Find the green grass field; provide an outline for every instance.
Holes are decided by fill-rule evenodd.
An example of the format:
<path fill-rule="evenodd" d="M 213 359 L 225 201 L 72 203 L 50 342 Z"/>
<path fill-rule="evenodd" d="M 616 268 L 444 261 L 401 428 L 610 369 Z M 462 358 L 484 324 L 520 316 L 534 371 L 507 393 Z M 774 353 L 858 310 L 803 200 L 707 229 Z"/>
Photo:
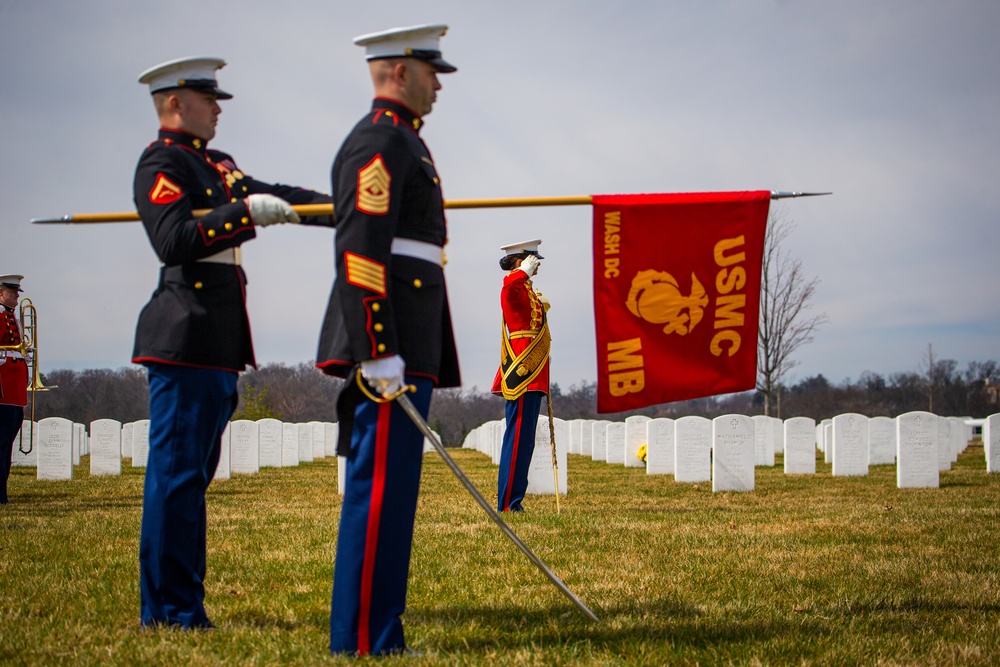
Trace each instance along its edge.
<path fill-rule="evenodd" d="M 554 497 L 527 497 L 527 513 L 508 517 L 515 532 L 602 620 L 591 623 L 501 534 L 434 453 L 426 454 L 405 624 L 408 644 L 427 653 L 421 658 L 368 659 L 364 662 L 461 665 L 1000 665 L 1000 475 L 986 475 L 982 447 L 970 446 L 951 471 L 941 473 L 941 489 L 896 489 L 894 466 L 875 466 L 868 477 L 834 478 L 820 459 L 816 476 L 785 476 L 780 466 L 756 469 L 756 492 L 712 494 L 710 483 L 695 485 L 570 455 L 569 490 L 557 515 Z M 142 486 L 142 472 L 126 466 L 122 477 L 90 477 L 86 456 L 71 482 L 38 482 L 33 469 L 14 468 L 9 485 L 12 503 L 0 508 L 0 665 L 324 665 L 357 663 L 327 654 L 329 602 L 339 506 L 334 459 L 215 482 L 209 492 L 207 610 L 218 628 L 209 632 L 139 629 L 137 558 Z M 451 449 L 457 461 L 488 499 L 495 494 L 496 470 L 481 453 Z"/>

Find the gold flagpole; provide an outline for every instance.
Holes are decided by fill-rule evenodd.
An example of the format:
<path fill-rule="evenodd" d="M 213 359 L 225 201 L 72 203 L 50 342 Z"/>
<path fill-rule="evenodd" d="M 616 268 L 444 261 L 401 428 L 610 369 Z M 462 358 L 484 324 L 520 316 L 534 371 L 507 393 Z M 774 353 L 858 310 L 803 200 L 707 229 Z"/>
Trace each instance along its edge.
<path fill-rule="evenodd" d="M 589 205 L 593 203 L 593 196 L 579 196 L 503 198 L 450 200 L 444 201 L 444 208 L 451 209 L 522 207 Z M 108 212 L 98 213 L 70 214 L 55 218 L 37 218 L 30 220 L 34 224 L 76 224 L 118 222 L 132 222 L 140 220 L 137 212 Z M 333 215 L 333 204 L 310 204 L 308 205 L 293 205 L 293 209 L 302 216 Z M 787 192 L 771 191 L 771 199 L 779 199 L 833 194 L 828 192 Z M 208 214 L 211 209 L 197 209 L 191 212 L 194 219 L 199 219 Z"/>

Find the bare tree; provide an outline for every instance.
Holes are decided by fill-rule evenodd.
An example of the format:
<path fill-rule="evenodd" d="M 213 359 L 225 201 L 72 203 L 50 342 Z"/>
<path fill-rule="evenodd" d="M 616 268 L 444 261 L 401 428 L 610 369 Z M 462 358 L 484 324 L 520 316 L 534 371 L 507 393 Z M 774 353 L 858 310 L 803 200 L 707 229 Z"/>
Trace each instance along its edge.
<path fill-rule="evenodd" d="M 808 315 L 819 279 L 806 275 L 800 259 L 792 257 L 782 245 L 794 229 L 794 224 L 784 216 L 781 210 L 772 209 L 765 237 L 762 266 L 758 352 L 757 390 L 764 396 L 764 415 L 770 415 L 770 405 L 788 371 L 798 364 L 791 357 L 802 345 L 812 341 L 818 328 L 829 320 L 825 314 Z M 777 414 L 780 418 L 780 397 Z"/>

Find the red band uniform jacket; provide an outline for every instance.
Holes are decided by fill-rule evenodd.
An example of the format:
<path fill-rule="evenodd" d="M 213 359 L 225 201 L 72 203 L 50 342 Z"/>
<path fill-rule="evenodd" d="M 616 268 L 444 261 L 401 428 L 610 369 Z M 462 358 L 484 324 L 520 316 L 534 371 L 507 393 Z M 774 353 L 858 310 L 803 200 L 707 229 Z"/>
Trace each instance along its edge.
<path fill-rule="evenodd" d="M 533 344 L 538 345 L 539 356 L 544 355 L 544 360 L 540 364 L 534 363 L 523 371 L 524 375 L 516 381 L 518 370 L 514 369 L 506 393 L 502 385 L 505 366 L 504 362 L 507 352 L 504 341 L 501 348 L 501 366 L 496 375 L 491 392 L 509 399 L 515 398 L 527 391 L 549 392 L 549 347 L 547 327 L 545 320 L 545 308 L 534 291 L 532 284 L 526 273 L 519 269 L 514 269 L 504 278 L 500 299 L 503 321 L 514 357 L 519 357 Z M 540 335 L 546 336 L 545 340 L 535 341 Z"/>
<path fill-rule="evenodd" d="M 0 355 L 6 356 L 6 362 L 0 365 L 0 404 L 24 407 L 27 403 L 28 370 L 25 360 L 15 351 L 0 350 Z M 7 346 L 19 345 L 23 339 L 15 313 L 5 307 L 0 306 L 0 345 Z"/>
<path fill-rule="evenodd" d="M 256 366 L 245 302 L 246 274 L 238 264 L 198 261 L 229 249 L 235 249 L 257 235 L 245 198 L 250 194 L 270 193 L 294 204 L 330 203 L 330 196 L 301 188 L 260 182 L 243 173 L 229 154 L 207 149 L 205 141 L 182 132 L 160 129 L 159 139 L 146 148 L 138 163 L 134 181 L 134 201 L 153 248 L 162 263 L 159 284 L 138 319 L 132 363 L 154 362 L 220 370 L 243 371 L 247 365 Z M 303 217 L 303 224 L 332 226 L 330 216 Z M 202 219 L 192 219 L 193 209 L 214 209 Z"/>

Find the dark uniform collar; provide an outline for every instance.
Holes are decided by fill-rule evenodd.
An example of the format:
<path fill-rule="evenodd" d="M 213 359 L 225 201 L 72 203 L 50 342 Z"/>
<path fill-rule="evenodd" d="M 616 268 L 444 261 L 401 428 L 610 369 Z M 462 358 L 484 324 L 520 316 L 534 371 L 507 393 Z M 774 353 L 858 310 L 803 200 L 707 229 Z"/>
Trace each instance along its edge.
<path fill-rule="evenodd" d="M 383 111 L 391 111 L 398 116 L 401 121 L 418 133 L 423 124 L 422 119 L 410 109 L 398 101 L 380 97 L 374 99 L 372 107 L 373 112 Z"/>
<path fill-rule="evenodd" d="M 159 131 L 159 139 L 169 144 L 179 144 L 202 153 L 207 150 L 207 141 L 189 134 L 182 131 L 173 129 L 161 128 Z"/>
<path fill-rule="evenodd" d="M 3 305 L 3 309 L 8 313 L 13 313 L 15 309 L 7 306 L 5 305 Z"/>

